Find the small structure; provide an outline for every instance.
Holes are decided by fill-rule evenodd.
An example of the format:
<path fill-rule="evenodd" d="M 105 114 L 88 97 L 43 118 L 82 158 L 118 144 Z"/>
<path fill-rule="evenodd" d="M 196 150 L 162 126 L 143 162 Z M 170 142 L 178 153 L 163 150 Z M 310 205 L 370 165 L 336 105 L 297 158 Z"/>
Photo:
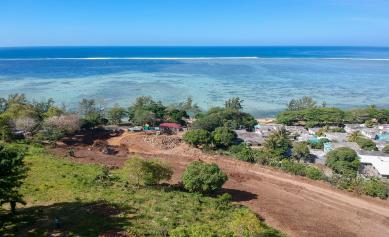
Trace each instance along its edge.
<path fill-rule="evenodd" d="M 265 141 L 264 137 L 257 133 L 253 132 L 249 132 L 244 129 L 240 130 L 235 130 L 235 131 L 237 135 L 238 139 L 240 139 L 246 144 L 252 146 L 258 146 L 262 145 Z"/>
<path fill-rule="evenodd" d="M 312 128 L 308 128 L 308 133 L 313 135 L 317 133 L 317 131 L 318 133 L 321 128 L 319 127 L 314 127 Z"/>
<path fill-rule="evenodd" d="M 134 126 L 136 127 L 132 127 L 128 128 L 128 131 L 133 132 L 139 132 L 143 130 L 143 127 L 141 126 Z"/>
<path fill-rule="evenodd" d="M 358 156 L 359 154 L 361 164 L 359 172 L 363 175 L 368 176 L 374 176 L 382 178 L 389 179 L 389 154 L 388 154 L 381 152 L 370 152 L 364 151 L 360 150 L 362 151 L 358 151 Z"/>
<path fill-rule="evenodd" d="M 336 132 L 326 132 L 325 135 L 325 137 L 332 141 L 341 142 L 347 142 L 348 140 L 348 134 L 344 133 Z"/>
<path fill-rule="evenodd" d="M 356 131 L 358 131 L 364 127 L 365 127 L 365 125 L 355 124 L 345 124 L 344 128 L 347 133 L 352 133 Z"/>
<path fill-rule="evenodd" d="M 182 131 L 183 127 L 183 126 L 177 123 L 161 123 L 159 126 L 159 130 L 163 133 L 172 133 L 172 132 L 174 133 L 180 131 Z"/>

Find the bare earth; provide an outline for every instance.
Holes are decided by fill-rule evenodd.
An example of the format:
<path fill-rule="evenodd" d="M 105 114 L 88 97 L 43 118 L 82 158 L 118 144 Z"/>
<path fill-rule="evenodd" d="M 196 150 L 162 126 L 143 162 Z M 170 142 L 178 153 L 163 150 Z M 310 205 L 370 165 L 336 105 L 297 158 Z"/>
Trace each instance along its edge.
<path fill-rule="evenodd" d="M 87 146 L 76 146 L 76 158 L 71 158 L 76 162 L 98 163 L 113 166 L 120 166 L 132 153 L 146 158 L 155 157 L 165 160 L 172 165 L 175 171 L 172 182 L 178 183 L 182 172 L 189 163 L 194 160 L 200 160 L 217 163 L 222 170 L 228 174 L 229 179 L 222 190 L 231 194 L 234 201 L 247 206 L 257 213 L 270 225 L 278 229 L 289 236 L 303 237 L 330 236 L 354 236 L 385 237 L 389 236 L 389 201 L 385 201 L 367 197 L 362 197 L 352 193 L 336 189 L 323 182 L 310 180 L 305 178 L 289 175 L 273 169 L 230 159 L 225 157 L 205 155 L 200 150 L 189 147 L 184 143 L 165 144 L 163 140 L 170 140 L 165 136 L 156 137 L 141 134 L 125 133 L 107 140 L 108 144 L 121 150 L 115 155 L 106 155 L 96 151 Z M 58 154 L 64 154 L 67 150 L 59 148 L 52 150 Z M 126 154 L 122 149 L 128 149 Z"/>

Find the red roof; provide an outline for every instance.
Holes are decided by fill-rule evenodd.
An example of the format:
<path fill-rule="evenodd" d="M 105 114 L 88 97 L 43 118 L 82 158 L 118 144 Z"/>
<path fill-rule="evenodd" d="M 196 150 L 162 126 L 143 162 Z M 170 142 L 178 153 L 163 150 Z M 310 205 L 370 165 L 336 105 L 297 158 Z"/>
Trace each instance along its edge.
<path fill-rule="evenodd" d="M 164 128 L 170 128 L 179 129 L 183 127 L 179 124 L 175 123 L 162 123 L 158 126 Z"/>

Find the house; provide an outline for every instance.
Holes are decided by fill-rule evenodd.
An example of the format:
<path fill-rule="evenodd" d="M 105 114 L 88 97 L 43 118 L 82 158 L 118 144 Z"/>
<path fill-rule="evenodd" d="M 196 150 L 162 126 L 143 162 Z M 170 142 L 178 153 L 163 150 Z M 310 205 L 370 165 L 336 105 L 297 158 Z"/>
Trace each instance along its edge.
<path fill-rule="evenodd" d="M 260 134 L 261 136 L 266 137 L 268 136 L 282 126 L 280 125 L 273 124 L 265 125 L 261 125 L 259 124 L 254 126 L 255 132 L 256 133 Z"/>
<path fill-rule="evenodd" d="M 364 128 L 361 130 L 361 134 L 366 137 L 370 139 L 374 139 L 376 138 L 378 134 L 378 130 L 374 128 Z"/>
<path fill-rule="evenodd" d="M 177 123 L 161 123 L 159 126 L 159 130 L 163 133 L 175 133 L 179 131 L 181 131 L 183 130 L 183 126 Z"/>
<path fill-rule="evenodd" d="M 389 179 L 389 154 L 384 153 L 375 151 L 376 152 L 370 152 L 364 151 L 360 150 L 362 151 L 358 151 L 358 155 L 360 158 L 361 165 L 359 171 L 359 173 L 365 176 L 372 177 L 378 177 L 382 178 Z"/>
<path fill-rule="evenodd" d="M 251 146 L 257 146 L 261 145 L 265 142 L 265 138 L 259 134 L 254 132 L 249 132 L 244 129 L 242 130 L 235 130 L 235 131 L 237 135 L 238 139 L 240 139 L 246 144 Z"/>
<path fill-rule="evenodd" d="M 326 132 L 325 135 L 326 138 L 332 141 L 341 142 L 347 142 L 348 140 L 348 135 L 347 133 L 333 132 Z"/>
<path fill-rule="evenodd" d="M 365 126 L 358 124 L 345 124 L 344 128 L 347 133 L 352 133 L 356 131 L 358 131 Z"/>

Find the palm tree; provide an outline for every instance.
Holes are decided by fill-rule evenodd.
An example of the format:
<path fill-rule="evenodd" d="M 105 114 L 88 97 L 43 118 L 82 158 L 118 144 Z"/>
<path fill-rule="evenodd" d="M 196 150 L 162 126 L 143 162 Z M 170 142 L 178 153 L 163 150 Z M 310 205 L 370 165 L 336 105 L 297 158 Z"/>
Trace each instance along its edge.
<path fill-rule="evenodd" d="M 359 138 L 363 135 L 358 131 L 356 131 L 352 133 L 348 136 L 348 141 L 352 142 L 356 142 L 358 138 Z"/>

